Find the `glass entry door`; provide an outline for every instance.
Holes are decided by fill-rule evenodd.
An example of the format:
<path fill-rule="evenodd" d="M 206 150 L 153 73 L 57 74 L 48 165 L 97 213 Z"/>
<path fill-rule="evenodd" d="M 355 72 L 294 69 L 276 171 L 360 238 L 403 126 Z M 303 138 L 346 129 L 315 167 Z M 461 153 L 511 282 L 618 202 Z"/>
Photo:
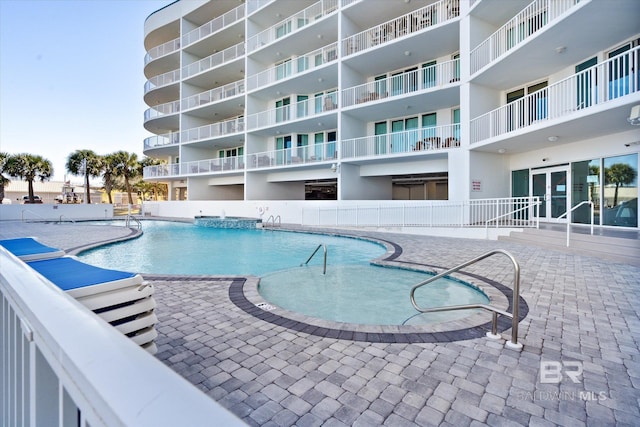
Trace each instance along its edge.
<path fill-rule="evenodd" d="M 560 222 L 566 222 L 566 216 L 561 219 L 557 218 L 565 213 L 570 205 L 569 194 L 569 181 L 570 175 L 567 167 L 561 167 L 557 168 L 551 168 L 544 170 L 532 170 L 530 179 L 531 187 L 530 195 L 540 197 L 541 204 L 538 211 L 540 219 L 549 221 L 554 219 Z"/>

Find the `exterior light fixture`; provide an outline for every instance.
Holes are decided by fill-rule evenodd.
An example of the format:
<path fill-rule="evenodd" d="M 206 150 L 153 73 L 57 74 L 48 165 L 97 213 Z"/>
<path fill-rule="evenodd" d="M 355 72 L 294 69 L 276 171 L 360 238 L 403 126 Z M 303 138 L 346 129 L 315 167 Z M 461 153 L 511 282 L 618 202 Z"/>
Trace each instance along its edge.
<path fill-rule="evenodd" d="M 627 119 L 630 124 L 633 125 L 640 125 L 640 105 L 637 105 L 632 107 L 629 118 Z"/>
<path fill-rule="evenodd" d="M 549 142 L 556 142 L 558 139 L 558 137 L 556 136 L 550 136 L 547 138 Z"/>
<path fill-rule="evenodd" d="M 503 154 L 507 151 L 503 148 L 500 148 L 498 151 L 499 154 Z"/>
<path fill-rule="evenodd" d="M 557 54 L 563 54 L 566 50 L 567 49 L 566 46 L 559 46 L 561 47 L 557 47 L 555 50 Z"/>

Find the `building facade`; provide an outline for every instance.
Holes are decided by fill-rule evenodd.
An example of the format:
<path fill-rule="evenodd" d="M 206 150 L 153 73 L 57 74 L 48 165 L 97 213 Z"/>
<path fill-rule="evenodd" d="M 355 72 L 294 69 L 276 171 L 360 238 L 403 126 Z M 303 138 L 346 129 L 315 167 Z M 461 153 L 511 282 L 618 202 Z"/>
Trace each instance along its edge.
<path fill-rule="evenodd" d="M 340 200 L 461 200 L 527 196 L 541 197 L 540 218 L 553 220 L 583 201 L 593 202 L 596 224 L 637 228 L 638 168 L 640 125 L 640 77 L 640 2 L 634 0 L 263 0 L 178 0 L 151 14 L 145 22 L 145 112 L 144 127 L 154 135 L 144 141 L 144 154 L 167 162 L 144 170 L 144 180 L 167 182 L 171 200 Z M 589 206 L 583 204 L 568 215 L 573 223 L 589 223 Z"/>

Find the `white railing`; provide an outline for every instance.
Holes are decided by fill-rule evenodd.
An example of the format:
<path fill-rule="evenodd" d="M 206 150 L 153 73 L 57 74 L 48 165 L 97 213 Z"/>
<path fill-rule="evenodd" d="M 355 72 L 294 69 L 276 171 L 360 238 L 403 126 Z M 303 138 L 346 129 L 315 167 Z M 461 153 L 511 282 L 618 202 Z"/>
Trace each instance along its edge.
<path fill-rule="evenodd" d="M 149 62 L 158 58 L 176 51 L 180 48 L 180 38 L 175 38 L 177 39 L 172 40 L 150 49 L 145 56 L 144 61 L 144 65 L 148 64 Z"/>
<path fill-rule="evenodd" d="M 145 81 L 144 92 L 145 94 L 151 90 L 166 86 L 175 83 L 179 82 L 180 78 L 180 69 L 172 71 L 150 78 L 146 83 Z"/>
<path fill-rule="evenodd" d="M 234 60 L 244 55 L 245 51 L 245 43 L 240 43 L 235 45 L 190 64 L 187 65 L 182 68 L 184 78 L 187 78 L 202 72 L 206 71 L 223 64 Z"/>
<path fill-rule="evenodd" d="M 235 82 L 200 93 L 187 97 L 182 100 L 182 108 L 186 110 L 192 108 L 240 95 L 244 94 L 245 88 L 244 80 L 240 80 Z"/>
<path fill-rule="evenodd" d="M 216 158 L 180 163 L 180 175 L 209 174 L 215 172 L 226 172 L 239 171 L 244 169 L 244 156 L 229 156 L 231 157 Z"/>
<path fill-rule="evenodd" d="M 293 15 L 288 17 L 271 27 L 251 37 L 247 41 L 247 51 L 252 52 L 278 39 L 296 32 L 302 28 L 311 24 L 323 18 L 338 9 L 338 0 L 322 0 Z"/>
<path fill-rule="evenodd" d="M 295 165 L 302 165 L 319 162 L 335 160 L 337 157 L 337 146 L 336 142 L 327 142 L 325 143 L 317 144 L 288 148 L 256 153 L 247 154 L 247 169 L 257 169 L 282 166 Z"/>
<path fill-rule="evenodd" d="M 243 4 L 219 16 L 199 27 L 189 32 L 182 36 L 182 42 L 185 47 L 199 40 L 234 24 L 244 18 L 245 5 Z"/>
<path fill-rule="evenodd" d="M 640 46 L 633 49 L 535 92 L 471 120 L 471 143 L 477 142 L 528 127 L 535 124 L 571 115 L 579 111 L 640 91 Z"/>
<path fill-rule="evenodd" d="M 371 28 L 342 40 L 343 56 L 347 56 L 399 38 L 455 18 L 459 15 L 459 4 L 458 0 L 441 0 L 437 2 L 379 25 Z"/>
<path fill-rule="evenodd" d="M 587 201 L 583 201 L 571 208 L 561 215 L 557 217 L 557 219 L 568 218 L 569 213 L 573 213 L 573 211 L 582 206 L 588 204 L 590 208 L 590 234 L 593 235 L 594 233 L 594 203 L 588 200 Z M 570 245 L 570 237 L 571 221 L 567 221 L 566 228 L 566 246 L 569 247 Z"/>
<path fill-rule="evenodd" d="M 457 83 L 460 77 L 459 70 L 459 59 L 439 63 L 429 66 L 360 85 L 344 89 L 342 92 L 342 108 L 358 104 L 365 103 L 396 96 L 400 96 L 419 91 L 443 87 L 441 86 Z"/>
<path fill-rule="evenodd" d="M 171 102 L 155 106 L 146 110 L 144 113 L 144 122 L 156 118 L 170 114 L 174 114 L 180 112 L 180 102 L 178 101 Z"/>
<path fill-rule="evenodd" d="M 264 111 L 247 116 L 247 130 L 271 126 L 290 121 L 307 118 L 337 109 L 337 92 L 334 92 L 325 94 L 321 97 L 316 97 L 298 102 L 292 105 L 287 105 L 273 109 Z"/>
<path fill-rule="evenodd" d="M 180 175 L 180 165 L 176 163 L 172 164 L 164 164 L 144 167 L 143 172 L 143 178 L 146 179 L 150 178 L 169 177 L 175 177 Z"/>
<path fill-rule="evenodd" d="M 244 132 L 244 118 L 239 118 L 218 122 L 212 124 L 185 130 L 180 133 L 180 141 L 184 143 L 191 142 L 218 137 L 235 133 Z"/>
<path fill-rule="evenodd" d="M 172 132 L 164 134 L 149 137 L 144 140 L 144 149 L 160 147 L 177 144 L 180 142 L 180 137 L 178 132 Z"/>
<path fill-rule="evenodd" d="M 115 426 L 156 427 L 209 425 L 213 419 L 220 425 L 244 425 L 240 420 L 106 322 L 5 250 L 0 248 L 0 386 L 0 426 L 51 426 L 108 427 Z"/>
<path fill-rule="evenodd" d="M 460 124 L 440 126 L 426 127 L 399 132 L 368 136 L 344 140 L 341 143 L 340 159 L 345 159 L 365 157 L 377 157 L 407 153 L 418 153 L 460 147 Z"/>
<path fill-rule="evenodd" d="M 289 60 L 278 65 L 253 75 L 247 77 L 247 84 L 248 90 L 256 89 L 281 80 L 287 79 L 315 68 L 337 60 L 337 42 L 329 45 L 301 56 L 294 57 Z"/>
<path fill-rule="evenodd" d="M 501 215 L 505 210 L 512 210 L 528 206 L 527 214 L 514 213 L 514 221 L 502 221 L 496 222 L 497 228 L 528 228 L 537 227 L 538 221 L 537 217 L 533 215 L 536 204 L 536 198 L 524 197 L 518 198 L 480 199 L 461 201 L 423 201 L 388 203 L 382 202 L 377 206 L 366 205 L 362 206 L 357 205 L 339 204 L 333 207 L 304 208 L 302 225 L 321 226 L 377 227 L 473 227 L 484 228 L 486 221 Z"/>
<path fill-rule="evenodd" d="M 508 22 L 472 50 L 470 60 L 472 74 L 494 61 L 505 53 L 527 41 L 530 37 L 557 19 L 578 4 L 579 0 L 535 0 Z"/>
<path fill-rule="evenodd" d="M 247 3 L 247 14 L 250 14 L 262 8 L 267 5 L 276 1 L 277 0 L 249 0 L 245 3 Z"/>

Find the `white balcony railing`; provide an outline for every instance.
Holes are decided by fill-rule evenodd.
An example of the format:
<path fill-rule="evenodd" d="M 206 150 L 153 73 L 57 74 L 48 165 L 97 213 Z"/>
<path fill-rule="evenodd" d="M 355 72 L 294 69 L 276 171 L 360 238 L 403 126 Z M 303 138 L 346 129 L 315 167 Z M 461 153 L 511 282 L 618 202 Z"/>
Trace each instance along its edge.
<path fill-rule="evenodd" d="M 224 50 L 216 53 L 183 67 L 182 69 L 183 73 L 183 78 L 187 78 L 202 72 L 206 71 L 223 64 L 234 60 L 245 54 L 245 43 L 239 43 Z"/>
<path fill-rule="evenodd" d="M 244 169 L 244 156 L 229 156 L 231 157 L 216 158 L 180 163 L 180 174 L 183 175 L 208 174 L 219 172 L 227 172 L 240 171 Z"/>
<path fill-rule="evenodd" d="M 471 122 L 471 143 L 477 142 L 518 130 L 553 119 L 569 116 L 575 113 L 640 91 L 640 46 L 562 80 L 534 93 L 475 118 Z"/>
<path fill-rule="evenodd" d="M 144 65 L 148 64 L 149 62 L 158 58 L 176 51 L 181 48 L 180 42 L 180 38 L 176 38 L 161 45 L 154 47 L 149 50 L 145 56 L 144 61 Z"/>
<path fill-rule="evenodd" d="M 212 124 L 194 128 L 186 129 L 180 133 L 180 141 L 183 143 L 193 142 L 241 132 L 244 132 L 245 123 L 243 117 L 239 117 L 234 119 L 218 122 Z"/>
<path fill-rule="evenodd" d="M 146 83 L 145 81 L 144 92 L 145 94 L 151 90 L 170 85 L 171 84 L 179 82 L 180 78 L 180 69 L 172 71 L 150 78 Z"/>
<path fill-rule="evenodd" d="M 256 74 L 247 77 L 247 84 L 248 90 L 251 90 L 266 86 L 277 81 L 283 80 L 294 76 L 323 65 L 337 60 L 337 43 L 333 43 L 320 49 L 315 50 L 302 56 L 295 57 L 290 60 Z"/>
<path fill-rule="evenodd" d="M 539 226 L 537 208 L 539 204 L 539 197 L 521 197 L 517 198 L 477 199 L 461 201 L 414 201 L 382 202 L 375 205 L 337 205 L 333 207 L 304 208 L 302 225 L 317 226 L 380 227 L 471 227 L 486 228 L 489 221 L 492 228 L 533 228 Z"/>
<path fill-rule="evenodd" d="M 459 66 L 459 59 L 449 61 L 440 63 L 412 71 L 388 77 L 384 79 L 378 80 L 354 87 L 344 89 L 342 92 L 342 107 L 346 107 L 354 105 L 391 97 L 404 95 L 410 93 L 440 87 L 458 82 L 460 73 Z"/>
<path fill-rule="evenodd" d="M 153 108 L 147 109 L 144 113 L 144 122 L 156 118 L 170 114 L 174 114 L 180 112 L 180 102 L 178 101 L 171 102 L 155 106 Z"/>
<path fill-rule="evenodd" d="M 3 248 L 0 248 L 0 377 L 0 426 L 63 426 L 96 427 L 119 426 L 157 427 L 210 425 L 213 419 L 218 425 L 241 426 L 243 422 L 120 332 Z"/>
<path fill-rule="evenodd" d="M 255 153 L 247 154 L 247 169 L 259 169 L 263 168 L 296 165 L 302 165 L 326 161 L 331 161 L 337 159 L 336 142 L 327 142 L 315 144 Z"/>
<path fill-rule="evenodd" d="M 470 58 L 471 74 L 473 74 L 494 61 L 504 54 L 520 45 L 568 11 L 576 7 L 580 0 L 535 0 L 508 22 L 472 50 Z"/>
<path fill-rule="evenodd" d="M 459 4 L 458 0 L 442 0 L 374 27 L 342 40 L 343 56 L 347 56 L 396 39 L 455 18 L 459 16 Z"/>
<path fill-rule="evenodd" d="M 250 0 L 246 2 L 247 4 L 247 14 L 250 14 L 262 8 L 270 3 L 272 3 L 276 1 L 277 0 Z"/>
<path fill-rule="evenodd" d="M 247 129 L 251 130 L 259 128 L 271 126 L 287 122 L 306 118 L 332 111 L 337 108 L 337 92 L 332 92 L 320 97 L 316 97 L 298 102 L 292 105 L 287 105 L 247 116 Z"/>
<path fill-rule="evenodd" d="M 182 100 L 182 108 L 186 110 L 192 108 L 223 100 L 231 97 L 244 94 L 245 88 L 244 80 L 240 80 L 235 82 L 187 97 Z"/>
<path fill-rule="evenodd" d="M 245 6 L 246 5 L 242 4 L 220 16 L 219 16 L 199 27 L 189 32 L 182 36 L 182 42 L 185 47 L 197 41 L 234 24 L 244 18 Z"/>
<path fill-rule="evenodd" d="M 338 6 L 338 0 L 322 0 L 281 21 L 275 25 L 251 37 L 247 41 L 247 51 L 252 52 L 280 38 L 296 32 L 302 28 L 309 25 L 331 13 L 337 10 Z"/>
<path fill-rule="evenodd" d="M 180 142 L 179 133 L 177 132 L 172 132 L 164 134 L 149 137 L 144 140 L 144 149 L 156 148 L 165 146 L 170 145 L 178 144 Z"/>
<path fill-rule="evenodd" d="M 368 157 L 385 157 L 391 155 L 411 153 L 421 153 L 458 147 L 460 146 L 460 128 L 459 124 L 429 127 L 379 135 L 372 135 L 358 138 L 343 140 L 341 144 L 340 159 L 346 159 Z"/>
<path fill-rule="evenodd" d="M 173 164 L 165 164 L 149 166 L 144 167 L 143 172 L 143 179 L 153 178 L 172 177 L 176 177 L 180 175 L 180 164 L 175 163 Z"/>

